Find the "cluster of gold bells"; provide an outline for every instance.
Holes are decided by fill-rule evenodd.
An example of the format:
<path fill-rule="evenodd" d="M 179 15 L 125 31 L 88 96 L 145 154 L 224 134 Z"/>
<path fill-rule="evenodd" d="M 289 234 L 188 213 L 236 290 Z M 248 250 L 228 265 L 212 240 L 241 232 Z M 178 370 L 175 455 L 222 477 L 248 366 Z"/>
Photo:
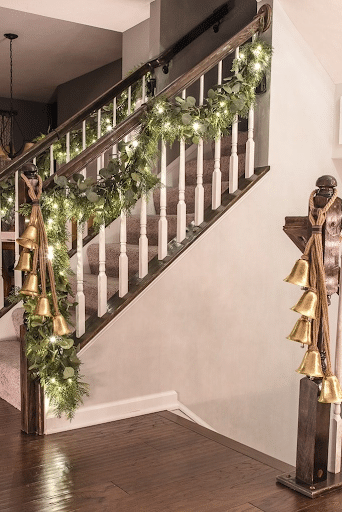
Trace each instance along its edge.
<path fill-rule="evenodd" d="M 72 333 L 71 332 L 64 317 L 59 312 L 53 268 L 51 262 L 47 257 L 48 249 L 47 237 L 43 219 L 39 204 L 39 200 L 42 190 L 42 180 L 38 175 L 38 191 L 36 195 L 32 185 L 25 175 L 21 175 L 28 187 L 33 206 L 29 224 L 21 236 L 16 241 L 19 245 L 23 247 L 17 264 L 15 270 L 23 271 L 27 273 L 24 283 L 20 291 L 21 294 L 34 297 L 38 297 L 37 305 L 34 314 L 45 318 L 52 317 L 53 323 L 53 336 L 62 336 Z M 49 301 L 46 290 L 46 269 L 48 270 L 54 311 L 54 315 L 52 314 Z M 39 290 L 38 269 L 39 264 L 41 287 L 41 291 Z"/>
<path fill-rule="evenodd" d="M 310 288 L 309 272 L 310 270 L 308 258 L 302 257 L 295 264 L 290 274 L 284 281 L 306 288 L 303 295 L 296 304 L 291 309 L 301 315 L 287 339 L 301 343 L 308 346 L 312 345 L 312 323 L 316 318 L 316 311 L 318 303 L 318 297 L 316 292 Z M 331 374 L 324 375 L 322 368 L 321 357 L 320 353 L 316 347 L 305 353 L 302 363 L 296 371 L 301 374 L 314 378 L 322 378 L 322 390 L 319 398 L 319 402 L 326 403 L 340 403 L 342 400 L 342 391 L 338 380 L 336 376 Z"/>

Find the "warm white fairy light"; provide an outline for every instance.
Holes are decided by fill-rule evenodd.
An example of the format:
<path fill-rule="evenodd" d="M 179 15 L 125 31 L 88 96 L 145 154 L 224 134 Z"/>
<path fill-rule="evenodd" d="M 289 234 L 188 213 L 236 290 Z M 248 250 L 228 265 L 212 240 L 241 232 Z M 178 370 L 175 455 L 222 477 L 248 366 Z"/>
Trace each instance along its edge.
<path fill-rule="evenodd" d="M 254 66 L 255 71 L 256 70 L 260 70 L 261 68 L 261 64 L 259 63 L 255 63 Z"/>
<path fill-rule="evenodd" d="M 112 130 L 112 126 L 110 125 L 111 124 L 107 125 L 107 130 L 108 132 Z"/>
<path fill-rule="evenodd" d="M 221 101 L 220 104 L 221 107 L 224 107 L 225 106 L 225 102 Z"/>
<path fill-rule="evenodd" d="M 55 201 L 52 205 L 53 208 L 56 209 L 58 208 L 58 205 Z"/>
<path fill-rule="evenodd" d="M 72 383 L 72 379 L 70 377 L 68 380 L 69 385 L 70 384 Z"/>
<path fill-rule="evenodd" d="M 242 53 L 239 54 L 239 59 L 242 60 L 245 58 L 245 55 Z"/>
<path fill-rule="evenodd" d="M 51 378 L 50 382 L 53 383 L 57 382 L 55 381 L 57 380 L 53 377 L 54 378 Z"/>
<path fill-rule="evenodd" d="M 220 117 L 220 112 L 216 112 L 216 116 L 219 117 Z"/>
<path fill-rule="evenodd" d="M 139 144 L 137 140 L 134 140 L 132 143 L 133 147 L 136 148 Z"/>
<path fill-rule="evenodd" d="M 56 341 L 56 337 L 55 336 L 51 336 L 50 338 L 50 342 L 53 343 L 57 342 Z"/>
<path fill-rule="evenodd" d="M 158 106 L 157 111 L 157 112 L 161 114 L 162 113 L 164 112 L 164 108 L 162 106 Z"/>
<path fill-rule="evenodd" d="M 164 125 L 164 129 L 168 129 L 170 126 L 170 122 L 166 122 Z"/>
<path fill-rule="evenodd" d="M 51 218 L 48 219 L 48 223 L 50 226 L 53 222 L 53 219 Z"/>
<path fill-rule="evenodd" d="M 199 129 L 200 125 L 198 122 L 194 122 L 193 125 L 194 130 L 197 131 Z"/>
<path fill-rule="evenodd" d="M 52 260 L 54 255 L 54 250 L 52 246 L 48 246 L 47 257 L 50 260 Z"/>
<path fill-rule="evenodd" d="M 13 202 L 13 198 L 11 197 L 9 197 L 8 200 L 9 203 L 12 203 Z"/>

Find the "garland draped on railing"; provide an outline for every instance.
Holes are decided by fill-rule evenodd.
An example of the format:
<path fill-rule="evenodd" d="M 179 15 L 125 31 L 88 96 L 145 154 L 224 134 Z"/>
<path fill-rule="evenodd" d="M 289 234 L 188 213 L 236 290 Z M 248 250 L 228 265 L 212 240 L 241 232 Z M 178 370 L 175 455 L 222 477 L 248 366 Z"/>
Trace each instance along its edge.
<path fill-rule="evenodd" d="M 69 308 L 73 305 L 69 300 L 71 290 L 68 277 L 71 273 L 66 242 L 69 236 L 66 229 L 67 221 L 72 220 L 82 223 L 92 218 L 96 230 L 103 222 L 107 225 L 120 215 L 121 211 L 128 212 L 140 197 L 157 185 L 159 179 L 152 172 L 156 163 L 159 142 L 163 140 L 171 145 L 177 140 L 183 140 L 187 143 L 198 143 L 200 139 L 213 140 L 227 133 L 236 115 L 246 118 L 255 101 L 255 89 L 270 66 L 272 50 L 267 43 L 257 40 L 240 47 L 239 57 L 234 60 L 232 68 L 233 75 L 225 79 L 223 83 L 208 91 L 208 97 L 202 106 L 196 105 L 196 98 L 189 96 L 184 99 L 176 97 L 174 101 L 159 97 L 149 101 L 149 107 L 141 122 L 138 134 L 128 142 L 120 142 L 118 146 L 118 157 L 111 160 L 105 168 L 100 170 L 98 179 L 86 178 L 81 174 L 74 174 L 70 180 L 56 175 L 54 188 L 42 192 L 40 203 L 48 240 L 48 256 L 51 260 L 55 277 L 59 311 L 66 319 L 70 318 Z M 27 318 L 28 328 L 26 336 L 27 354 L 33 378 L 39 378 L 57 415 L 64 413 L 71 419 L 76 409 L 82 402 L 82 396 L 88 392 L 80 374 L 80 362 L 72 339 L 68 336 L 53 337 L 50 323 L 34 314 L 37 303 L 37 298 L 24 296 L 19 293 L 17 300 L 23 299 Z M 21 215 L 30 216 L 32 206 L 27 203 L 20 206 Z M 6 186 L 0 190 L 1 208 L 9 196 Z M 51 296 L 51 286 L 47 282 L 47 297 Z"/>

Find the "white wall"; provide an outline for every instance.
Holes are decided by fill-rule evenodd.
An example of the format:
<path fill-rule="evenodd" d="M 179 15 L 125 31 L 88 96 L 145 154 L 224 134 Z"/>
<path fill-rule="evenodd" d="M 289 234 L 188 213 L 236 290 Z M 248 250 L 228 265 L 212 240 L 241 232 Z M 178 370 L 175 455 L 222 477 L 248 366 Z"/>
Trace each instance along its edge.
<path fill-rule="evenodd" d="M 334 87 L 330 79 L 295 29 L 280 6 L 275 1 L 273 38 L 274 54 L 272 68 L 270 134 L 270 173 L 232 210 L 225 215 L 181 257 L 149 287 L 89 345 L 81 353 L 83 363 L 82 372 L 91 387 L 91 396 L 85 402 L 86 407 L 174 389 L 178 392 L 180 401 L 218 431 L 238 441 L 289 463 L 295 463 L 295 453 L 299 376 L 295 372 L 305 354 L 299 345 L 285 339 L 299 316 L 288 309 L 300 298 L 301 290 L 282 281 L 300 255 L 298 250 L 283 232 L 284 217 L 290 215 L 306 215 L 308 199 L 318 177 L 323 174 L 336 174 L 331 157 Z M 331 322 L 335 322 L 336 299 L 334 299 Z"/>
<path fill-rule="evenodd" d="M 135 26 L 123 32 L 122 47 L 122 77 L 125 78 L 129 72 L 133 70 L 133 68 L 142 64 L 149 60 L 149 35 L 150 27 L 149 18 Z"/>

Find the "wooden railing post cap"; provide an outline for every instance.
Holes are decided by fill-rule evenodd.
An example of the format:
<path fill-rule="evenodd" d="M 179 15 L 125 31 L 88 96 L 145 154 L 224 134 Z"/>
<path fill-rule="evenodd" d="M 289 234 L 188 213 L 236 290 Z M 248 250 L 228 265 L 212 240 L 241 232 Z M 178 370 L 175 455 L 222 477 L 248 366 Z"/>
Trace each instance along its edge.
<path fill-rule="evenodd" d="M 23 173 L 30 179 L 34 178 L 37 174 L 38 173 L 38 169 L 36 165 L 32 163 L 25 163 L 20 169 L 21 172 Z"/>
<path fill-rule="evenodd" d="M 268 4 L 263 4 L 258 11 L 257 15 L 263 14 L 263 21 L 261 31 L 264 32 L 271 26 L 272 16 L 272 7 Z"/>
<path fill-rule="evenodd" d="M 337 186 L 337 182 L 336 178 L 330 175 L 324 175 L 320 177 L 319 177 L 316 182 L 316 186 L 320 188 L 334 188 Z"/>

